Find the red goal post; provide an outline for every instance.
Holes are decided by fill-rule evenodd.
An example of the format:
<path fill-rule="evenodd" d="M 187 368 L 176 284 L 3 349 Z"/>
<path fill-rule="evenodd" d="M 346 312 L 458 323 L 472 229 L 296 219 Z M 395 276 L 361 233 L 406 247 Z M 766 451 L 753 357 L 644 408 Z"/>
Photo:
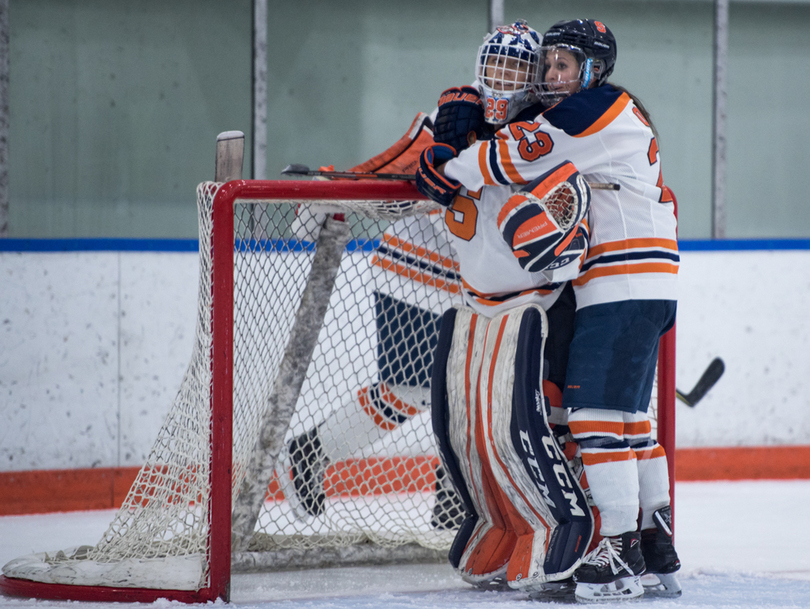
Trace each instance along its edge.
<path fill-rule="evenodd" d="M 321 365 L 333 374 L 355 355 L 350 352 L 340 361 L 321 360 L 330 348 L 310 345 L 309 356 L 281 357 L 281 351 L 302 345 L 288 337 L 297 324 L 287 314 L 283 336 L 266 338 L 276 330 L 262 330 L 256 338 L 242 314 L 243 306 L 258 320 L 269 314 L 266 305 L 257 306 L 247 299 L 262 298 L 278 289 L 296 291 L 290 307 L 301 312 L 308 288 L 299 288 L 301 269 L 276 284 L 256 274 L 240 279 L 241 270 L 275 273 L 264 266 L 268 258 L 307 258 L 302 268 L 313 269 L 316 264 L 308 250 L 288 248 L 289 227 L 276 234 L 266 228 L 270 217 L 289 223 L 294 206 L 313 204 L 332 212 L 354 212 L 384 224 L 408 214 L 426 213 L 431 207 L 408 181 L 269 181 L 235 180 L 222 184 L 207 181 L 198 187 L 200 226 L 200 286 L 196 346 L 189 369 L 155 446 L 116 519 L 97 546 L 83 546 L 71 554 L 41 554 L 37 564 L 21 563 L 14 576 L 0 576 L 0 591 L 17 596 L 88 601 L 151 602 L 160 598 L 192 603 L 229 598 L 232 564 L 254 570 L 275 568 L 280 564 L 314 565 L 312 554 L 334 556 L 335 562 L 381 560 L 385 549 L 387 560 L 440 559 L 453 535 L 443 531 L 405 530 L 400 522 L 388 529 L 357 533 L 350 506 L 333 521 L 348 522 L 347 529 L 318 529 L 309 521 L 294 523 L 273 480 L 266 481 L 295 424 L 302 430 L 312 422 L 296 419 L 303 395 L 315 389 L 299 385 Z M 659 441 L 670 456 L 670 479 L 674 480 L 674 328 L 661 342 L 655 411 Z M 243 480 L 248 480 L 262 511 L 260 527 L 275 519 L 289 519 L 265 536 L 274 544 L 269 552 L 241 542 L 235 528 L 245 526 L 252 532 L 250 517 L 240 525 L 241 505 L 251 494 Z M 383 497 L 384 509 L 406 511 L 410 521 L 434 504 L 431 494 L 433 467 L 407 494 L 398 486 L 393 498 Z M 362 504 L 363 515 L 376 508 L 375 499 L 357 498 L 355 490 L 334 494 Z M 363 283 L 360 275 L 350 275 L 341 285 L 350 292 Z M 381 468 L 372 458 L 352 460 L 353 468 Z M 64 567 L 80 576 L 40 575 L 46 566 L 57 572 Z M 307 536 L 317 539 L 296 545 L 276 538 Z M 261 378 L 245 398 L 240 385 L 257 376 Z M 298 388 L 279 387 L 278 377 L 297 378 Z M 234 401 L 256 409 L 248 415 L 235 414 Z M 336 239 L 339 265 L 347 259 L 345 243 Z M 320 295 L 345 275 L 342 265 L 338 277 L 327 278 Z M 259 424 L 272 432 L 257 440 L 250 435 Z M 313 321 L 314 340 L 322 342 L 321 319 Z M 416 495 L 414 503 L 398 503 L 401 495 Z M 361 265 L 376 253 L 355 254 Z M 349 319 L 363 325 L 360 313 L 348 312 Z M 344 473 L 334 472 L 333 490 Z M 367 547 L 366 540 L 374 541 L 383 551 Z M 337 309 L 327 296 L 324 308 Z M 131 577 L 122 586 L 122 570 Z M 299 370 L 284 368 L 287 360 Z M 368 230 L 367 222 L 355 230 Z"/>

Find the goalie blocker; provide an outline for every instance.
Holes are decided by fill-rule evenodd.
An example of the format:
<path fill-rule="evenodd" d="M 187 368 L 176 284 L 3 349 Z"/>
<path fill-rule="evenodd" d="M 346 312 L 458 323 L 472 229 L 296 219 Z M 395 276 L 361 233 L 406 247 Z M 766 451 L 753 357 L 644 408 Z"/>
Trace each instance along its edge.
<path fill-rule="evenodd" d="M 550 426 L 543 391 L 543 350 L 548 331 L 546 313 L 536 305 L 522 306 L 489 319 L 461 306 L 445 312 L 435 355 L 432 382 L 432 421 L 443 464 L 463 501 L 467 514 L 450 549 L 449 560 L 465 581 L 484 588 L 505 581 L 509 587 L 529 592 L 544 591 L 544 584 L 569 578 L 588 549 L 595 525 L 585 495 Z"/>

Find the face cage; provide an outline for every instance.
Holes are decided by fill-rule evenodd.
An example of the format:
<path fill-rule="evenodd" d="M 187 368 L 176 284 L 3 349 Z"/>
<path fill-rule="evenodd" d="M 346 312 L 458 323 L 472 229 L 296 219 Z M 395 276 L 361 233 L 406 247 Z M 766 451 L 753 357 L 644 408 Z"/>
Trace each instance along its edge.
<path fill-rule="evenodd" d="M 485 120 L 490 124 L 500 125 L 508 122 L 522 110 L 537 101 L 538 75 L 538 55 L 525 50 L 521 52 L 522 57 L 516 57 L 509 54 L 510 46 L 485 43 L 479 51 L 476 73 L 485 106 Z M 493 53 L 492 49 L 497 49 L 497 53 Z"/>
<path fill-rule="evenodd" d="M 547 105 L 552 105 L 578 91 L 589 88 L 595 82 L 597 86 L 601 84 L 599 74 L 603 71 L 604 63 L 601 59 L 588 58 L 582 50 L 573 46 L 560 44 L 550 47 L 542 47 L 540 60 L 541 70 L 539 94 L 543 102 Z M 576 79 L 565 81 L 554 81 L 568 85 L 575 83 L 579 86 L 575 91 L 562 91 L 550 89 L 546 82 L 546 57 L 548 53 L 557 51 L 561 49 L 572 54 L 579 65 L 578 75 Z"/>

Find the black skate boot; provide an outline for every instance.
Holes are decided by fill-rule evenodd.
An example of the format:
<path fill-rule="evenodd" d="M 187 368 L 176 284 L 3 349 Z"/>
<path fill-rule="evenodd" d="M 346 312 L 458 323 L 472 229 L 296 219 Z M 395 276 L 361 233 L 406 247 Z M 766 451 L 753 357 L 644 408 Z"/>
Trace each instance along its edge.
<path fill-rule="evenodd" d="M 640 597 L 645 592 L 639 579 L 646 569 L 641 549 L 641 534 L 637 532 L 629 532 L 621 535 L 603 538 L 595 549 L 584 558 L 582 563 L 574 573 L 573 578 L 577 585 L 575 593 L 577 600 L 586 602 L 620 600 L 627 600 Z"/>
<path fill-rule="evenodd" d="M 647 574 L 642 581 L 645 593 L 652 596 L 677 597 L 681 595 L 682 591 L 678 580 L 674 573 L 679 570 L 681 565 L 672 540 L 672 515 L 670 506 L 657 510 L 652 517 L 657 528 L 642 530 L 642 551 L 647 569 Z"/>
<path fill-rule="evenodd" d="M 324 486 L 324 477 L 329 461 L 323 450 L 317 426 L 309 431 L 296 437 L 287 445 L 285 454 L 280 456 L 277 474 L 286 498 L 297 515 L 302 518 L 315 517 L 322 515 L 326 501 Z"/>
<path fill-rule="evenodd" d="M 431 520 L 431 524 L 434 528 L 442 530 L 453 530 L 459 527 L 465 516 L 465 511 L 461 501 L 454 489 L 452 484 L 449 479 L 442 466 L 437 466 L 435 470 L 436 481 L 435 486 L 436 501 L 433 508 L 433 514 Z"/>

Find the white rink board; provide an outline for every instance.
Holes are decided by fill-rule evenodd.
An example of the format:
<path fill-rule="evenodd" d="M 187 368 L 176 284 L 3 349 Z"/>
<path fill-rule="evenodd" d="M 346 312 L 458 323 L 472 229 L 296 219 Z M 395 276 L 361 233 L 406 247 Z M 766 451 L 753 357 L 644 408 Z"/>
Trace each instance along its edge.
<path fill-rule="evenodd" d="M 24 253 L 0 253 L 0 277 L 3 295 L 0 310 L 0 471 L 128 466 L 141 465 L 171 404 L 191 354 L 196 313 L 197 255 L 193 253 L 117 252 Z M 810 251 L 745 251 L 741 252 L 682 252 L 681 281 L 677 341 L 677 385 L 687 392 L 714 356 L 724 357 L 727 373 L 695 410 L 677 403 L 677 443 L 678 447 L 810 444 L 810 319 L 804 307 L 810 300 Z M 424 415 L 410 425 L 428 425 Z M 419 450 L 430 451 L 430 440 Z"/>

